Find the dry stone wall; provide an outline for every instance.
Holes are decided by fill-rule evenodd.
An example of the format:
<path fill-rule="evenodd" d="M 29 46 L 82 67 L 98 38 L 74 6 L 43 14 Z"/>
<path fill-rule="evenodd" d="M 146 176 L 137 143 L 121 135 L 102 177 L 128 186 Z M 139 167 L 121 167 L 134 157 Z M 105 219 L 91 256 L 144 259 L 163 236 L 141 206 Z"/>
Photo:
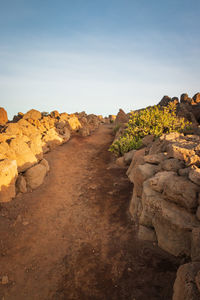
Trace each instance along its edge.
<path fill-rule="evenodd" d="M 132 159 L 127 172 L 128 177 L 133 184 L 133 193 L 130 205 L 130 212 L 133 218 L 138 224 L 138 238 L 155 242 L 164 250 L 178 257 L 182 257 L 191 261 L 191 263 L 181 266 L 177 274 L 177 278 L 174 287 L 174 300 L 191 299 L 200 299 L 200 220 L 200 136 L 196 135 L 186 135 L 175 133 L 164 135 L 154 141 L 152 136 L 145 137 L 143 141 L 143 148 L 139 150 L 131 152 Z M 191 278 L 190 284 L 187 284 L 188 278 Z M 126 162 L 125 156 L 122 161 Z"/>
<path fill-rule="evenodd" d="M 7 202 L 16 196 L 17 193 L 24 193 L 40 186 L 49 170 L 48 162 L 43 158 L 43 154 L 57 146 L 67 142 L 73 134 L 78 134 L 82 136 L 87 136 L 97 129 L 101 123 L 104 123 L 104 119 L 102 116 L 88 115 L 85 112 L 72 114 L 62 113 L 60 115 L 58 111 L 51 112 L 51 114 L 43 113 L 33 109 L 29 111 L 25 114 L 21 113 L 14 117 L 13 122 L 9 122 L 6 118 L 7 114 L 4 109 L 0 109 L 1 124 L 0 129 L 0 202 Z"/>

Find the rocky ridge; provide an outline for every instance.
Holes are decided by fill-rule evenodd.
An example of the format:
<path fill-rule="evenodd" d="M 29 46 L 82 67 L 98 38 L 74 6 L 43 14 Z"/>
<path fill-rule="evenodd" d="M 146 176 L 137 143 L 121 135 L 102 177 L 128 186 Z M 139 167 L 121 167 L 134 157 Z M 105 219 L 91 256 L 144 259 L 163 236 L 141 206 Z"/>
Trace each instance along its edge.
<path fill-rule="evenodd" d="M 89 135 L 98 128 L 100 124 L 110 120 L 109 119 L 105 120 L 102 116 L 88 115 L 85 112 L 72 114 L 62 113 L 61 114 L 57 111 L 54 111 L 49 114 L 40 112 L 33 109 L 24 114 L 19 112 L 14 118 L 12 122 L 8 122 L 6 111 L 1 108 L 0 111 L 0 181 L 0 202 L 8 202 L 19 193 L 24 193 L 36 188 L 41 185 L 49 169 L 48 162 L 43 158 L 43 154 L 51 150 L 57 146 L 67 142 L 73 135 L 77 134 L 84 137 Z"/>
<path fill-rule="evenodd" d="M 181 258 L 183 264 L 179 267 L 176 280 L 174 284 L 174 289 L 173 300 L 195 300 L 200 299 L 200 137 L 199 133 L 200 111 L 200 94 L 198 93 L 193 98 L 189 98 L 187 94 L 181 95 L 180 100 L 177 97 L 171 98 L 165 95 L 158 105 L 163 106 L 174 100 L 177 106 L 177 115 L 191 121 L 193 125 L 192 134 L 187 135 L 176 133 L 166 134 L 156 139 L 152 136 L 146 136 L 142 141 L 143 147 L 138 150 L 133 150 L 116 160 L 117 164 L 121 166 L 128 166 L 127 175 L 133 184 L 133 192 L 129 210 L 133 219 L 138 226 L 138 239 L 147 240 L 158 244 L 160 248 L 177 257 Z"/>

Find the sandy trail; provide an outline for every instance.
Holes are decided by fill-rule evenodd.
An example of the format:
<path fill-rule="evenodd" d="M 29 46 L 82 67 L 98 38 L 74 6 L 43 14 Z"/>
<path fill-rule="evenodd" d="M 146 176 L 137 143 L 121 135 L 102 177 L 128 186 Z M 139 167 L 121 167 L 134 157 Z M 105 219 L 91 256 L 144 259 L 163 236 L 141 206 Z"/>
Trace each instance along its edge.
<path fill-rule="evenodd" d="M 139 242 L 135 237 L 135 227 L 128 213 L 128 207 L 132 191 L 132 187 L 125 174 L 126 170 L 118 168 L 113 162 L 113 157 L 107 150 L 113 138 L 111 126 L 103 125 L 91 136 L 86 138 L 74 137 L 66 144 L 45 155 L 45 157 L 49 162 L 51 169 L 42 186 L 33 192 L 22 195 L 9 203 L 2 204 L 0 208 L 0 278 L 4 275 L 8 275 L 9 281 L 7 285 L 0 284 L 0 300 L 42 300 L 46 299 L 93 300 L 136 300 L 171 299 L 173 283 L 177 267 L 176 261 L 166 253 L 150 243 Z"/>

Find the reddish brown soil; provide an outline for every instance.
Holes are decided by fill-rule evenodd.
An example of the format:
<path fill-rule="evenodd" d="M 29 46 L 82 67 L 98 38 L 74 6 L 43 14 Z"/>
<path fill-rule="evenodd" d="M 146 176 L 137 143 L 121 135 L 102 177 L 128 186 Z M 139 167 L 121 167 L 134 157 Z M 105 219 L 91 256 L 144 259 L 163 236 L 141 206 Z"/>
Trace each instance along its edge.
<path fill-rule="evenodd" d="M 175 259 L 151 243 L 138 241 L 135 235 L 135 226 L 130 217 L 128 211 L 132 188 L 125 174 L 126 170 L 115 166 L 113 157 L 107 150 L 113 138 L 111 128 L 105 124 L 94 134 L 88 138 L 74 137 L 66 144 L 48 153 L 46 157 L 50 164 L 51 170 L 42 186 L 33 192 L 19 196 L 13 201 L 1 205 L 0 216 L 0 278 L 4 275 L 8 276 L 9 282 L 5 285 L 0 284 L 0 299 L 9 300 L 41 300 L 45 299 L 88 300 L 136 300 L 171 299 L 173 283 L 177 266 Z"/>

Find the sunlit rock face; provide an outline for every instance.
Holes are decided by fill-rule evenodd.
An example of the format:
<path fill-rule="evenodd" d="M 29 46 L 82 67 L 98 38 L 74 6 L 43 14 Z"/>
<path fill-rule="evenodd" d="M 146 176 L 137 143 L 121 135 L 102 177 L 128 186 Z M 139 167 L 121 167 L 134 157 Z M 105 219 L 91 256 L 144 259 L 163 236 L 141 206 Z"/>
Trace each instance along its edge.
<path fill-rule="evenodd" d="M 102 124 L 104 120 L 102 116 L 97 116 L 92 114 L 88 115 L 85 112 L 72 114 L 62 113 L 61 114 L 57 111 L 53 111 L 50 115 L 46 112 L 42 113 L 34 109 L 29 110 L 26 114 L 20 113 L 14 117 L 13 122 L 8 122 L 6 111 L 2 108 L 0 108 L 0 178 L 0 202 L 5 202 L 9 201 L 16 196 L 16 193 L 23 193 L 36 188 L 42 184 L 49 169 L 48 162 L 43 159 L 43 154 L 51 150 L 57 146 L 66 143 L 72 135 L 88 136 Z"/>
<path fill-rule="evenodd" d="M 12 160 L 6 159 L 2 161 L 0 161 L 0 202 L 7 202 L 14 198 L 16 194 L 15 185 L 18 173 L 17 170 L 17 164 L 16 160 Z"/>
<path fill-rule="evenodd" d="M 174 291 L 173 300 L 195 300 L 200 299 L 200 145 L 200 135 L 185 135 L 177 133 L 170 133 L 154 140 L 150 139 L 145 145 L 146 147 L 134 152 L 132 158 L 127 174 L 130 180 L 134 184 L 132 197 L 129 210 L 135 222 L 138 223 L 138 238 L 158 243 L 158 246 L 169 253 L 177 257 L 182 257 L 192 261 L 191 263 L 180 266 L 174 286 Z M 181 101 L 184 102 L 187 95 L 183 96 Z"/>
<path fill-rule="evenodd" d="M 5 109 L 1 107 L 0 108 L 0 124 L 1 126 L 6 124 L 8 121 L 7 113 Z"/>

